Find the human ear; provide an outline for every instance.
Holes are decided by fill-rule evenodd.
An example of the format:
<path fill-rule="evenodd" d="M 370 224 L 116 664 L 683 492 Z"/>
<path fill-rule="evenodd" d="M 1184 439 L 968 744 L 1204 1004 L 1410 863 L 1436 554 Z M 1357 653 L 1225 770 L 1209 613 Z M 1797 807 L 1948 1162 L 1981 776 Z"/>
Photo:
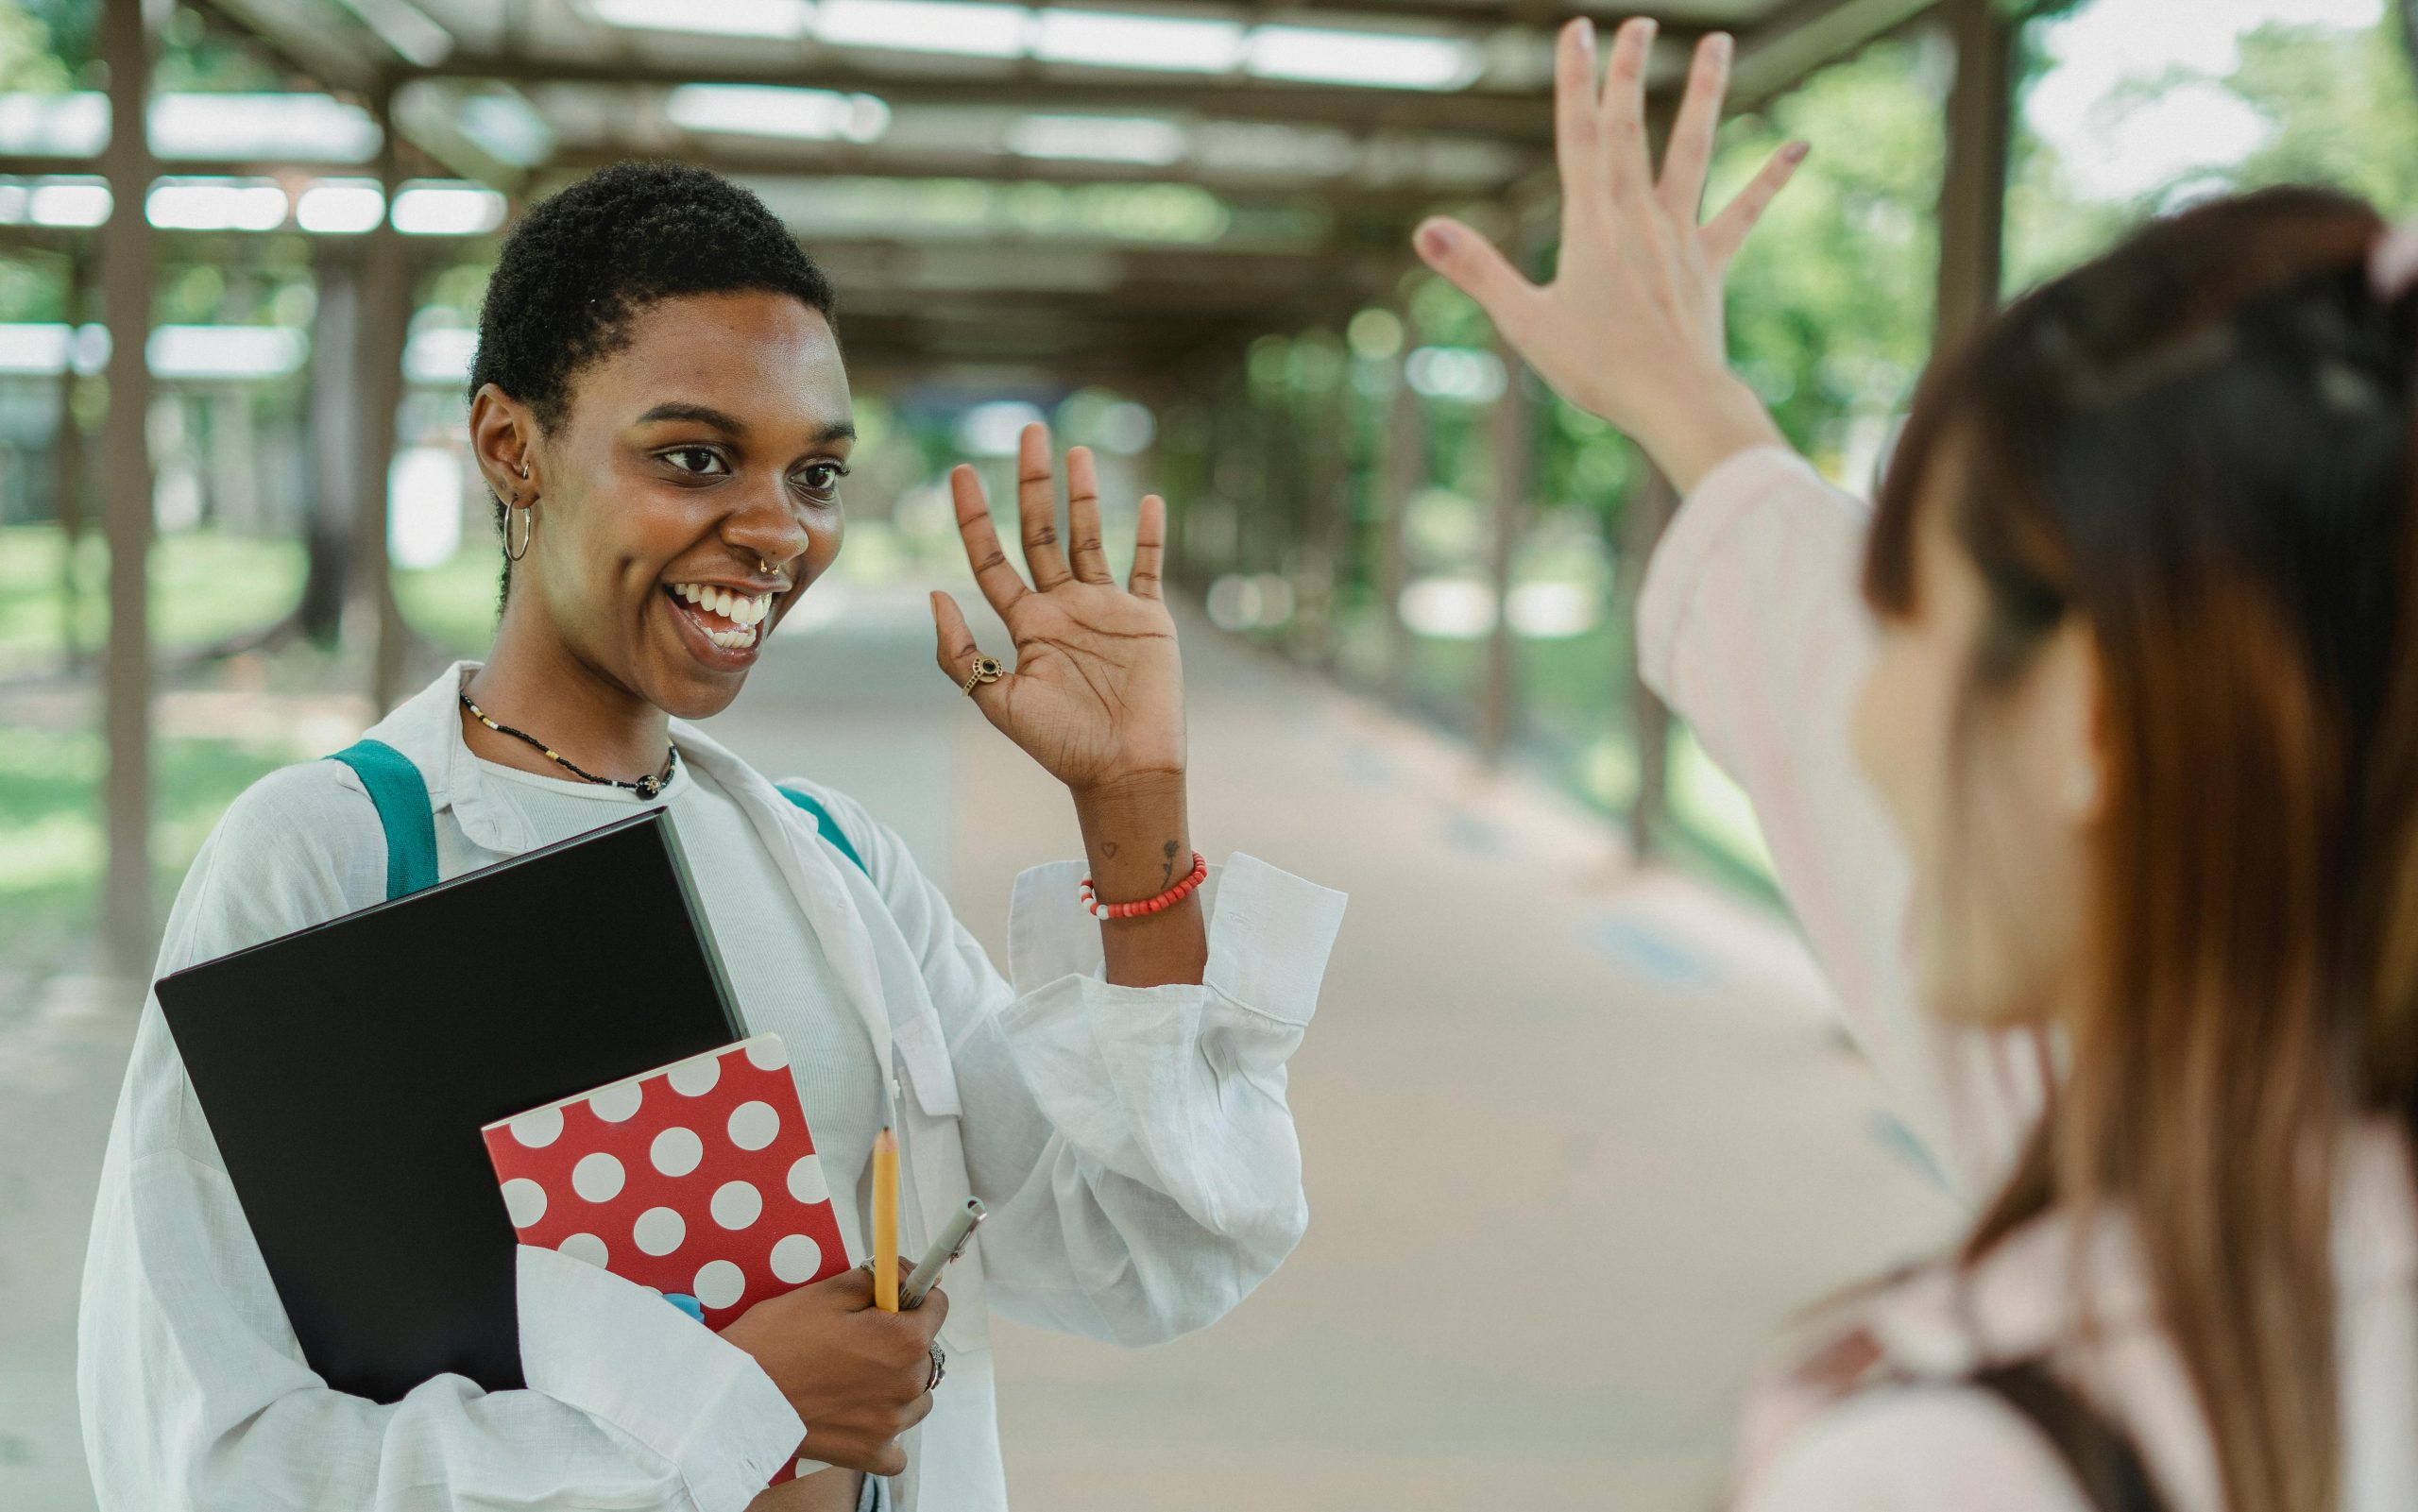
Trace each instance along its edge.
<path fill-rule="evenodd" d="M 469 424 L 472 450 L 485 483 L 494 497 L 509 505 L 531 502 L 543 487 L 537 450 L 538 430 L 529 409 L 492 382 L 483 384 L 472 399 Z"/>

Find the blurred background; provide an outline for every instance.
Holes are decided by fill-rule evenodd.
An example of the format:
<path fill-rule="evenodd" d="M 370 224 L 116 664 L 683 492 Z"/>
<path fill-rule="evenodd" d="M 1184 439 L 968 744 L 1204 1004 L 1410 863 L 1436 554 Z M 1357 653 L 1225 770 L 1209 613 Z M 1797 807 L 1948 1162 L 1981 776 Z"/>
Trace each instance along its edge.
<path fill-rule="evenodd" d="M 999 1329 L 1010 1485 L 1033 1508 L 1712 1504 L 1743 1380 L 1775 1323 L 1829 1289 L 1950 1232 L 1961 1215 L 1827 1019 L 1742 799 L 1635 679 L 1628 620 L 1647 552 L 1675 501 L 1634 448 L 1518 369 L 1474 307 L 1409 256 L 1408 229 L 1439 210 L 1489 229 L 1539 274 L 1551 267 L 1550 38 L 1572 0 L 1314 0 L 1311 4 L 935 0 L 0 0 L 0 1506 L 89 1507 L 72 1392 L 76 1276 L 110 1108 L 168 899 L 223 806 L 263 772 L 334 750 L 493 627 L 499 541 L 465 451 L 463 382 L 496 242 L 521 207 L 589 168 L 634 155 L 707 163 L 754 187 L 833 275 L 861 434 L 840 566 L 794 612 L 721 733 L 765 770 L 835 780 L 898 826 L 995 947 L 1013 871 L 1075 847 L 1062 797 L 966 712 L 930 666 L 926 588 L 968 586 L 941 480 L 961 457 L 1001 472 L 1024 422 L 1099 450 L 1109 495 L 1168 494 L 1195 707 L 1197 832 L 1354 892 L 1354 911 L 1295 1081 L 1315 1221 L 1296 1260 L 1218 1330 L 1139 1354 Z M 1694 39 L 1726 28 L 1740 43 L 1716 196 L 1792 135 L 1814 151 L 1735 269 L 1732 354 L 1795 441 L 1845 487 L 1867 489 L 1927 355 L 2008 295 L 2090 254 L 2142 215 L 2221 190 L 2290 178 L 2351 187 L 2397 214 L 2418 203 L 2418 106 L 2383 0 L 1657 0 L 1656 109 L 1666 113 Z"/>

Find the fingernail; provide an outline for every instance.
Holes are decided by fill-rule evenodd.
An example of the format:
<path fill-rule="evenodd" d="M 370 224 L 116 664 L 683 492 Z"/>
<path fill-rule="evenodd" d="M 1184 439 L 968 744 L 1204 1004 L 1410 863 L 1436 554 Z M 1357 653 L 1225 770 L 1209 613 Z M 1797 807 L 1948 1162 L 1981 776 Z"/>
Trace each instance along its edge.
<path fill-rule="evenodd" d="M 1709 50 L 1713 59 L 1725 63 L 1729 59 L 1734 43 L 1732 37 L 1727 33 L 1715 33 L 1709 40 Z"/>
<path fill-rule="evenodd" d="M 1564 28 L 1566 34 L 1575 38 L 1582 49 L 1590 52 L 1593 50 L 1595 40 L 1594 25 L 1591 19 L 1581 17 L 1574 20 Z"/>
<path fill-rule="evenodd" d="M 1794 163 L 1803 161 L 1810 151 L 1810 143 L 1803 141 L 1796 141 L 1787 144 L 1781 151 L 1783 161 Z"/>
<path fill-rule="evenodd" d="M 1422 252 L 1431 259 L 1439 260 L 1450 255 L 1454 244 L 1451 230 L 1440 222 L 1430 221 L 1422 225 L 1416 232 L 1416 239 Z"/>

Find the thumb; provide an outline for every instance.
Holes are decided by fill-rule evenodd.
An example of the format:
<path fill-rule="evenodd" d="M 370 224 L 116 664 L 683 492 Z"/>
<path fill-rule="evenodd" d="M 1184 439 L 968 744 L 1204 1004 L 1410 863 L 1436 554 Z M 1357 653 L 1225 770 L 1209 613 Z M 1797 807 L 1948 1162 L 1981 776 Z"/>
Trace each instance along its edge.
<path fill-rule="evenodd" d="M 1499 328 L 1509 332 L 1524 325 L 1525 305 L 1540 292 L 1490 241 L 1462 223 L 1448 217 L 1432 217 L 1420 225 L 1414 235 L 1414 246 L 1424 262 L 1477 302 Z"/>

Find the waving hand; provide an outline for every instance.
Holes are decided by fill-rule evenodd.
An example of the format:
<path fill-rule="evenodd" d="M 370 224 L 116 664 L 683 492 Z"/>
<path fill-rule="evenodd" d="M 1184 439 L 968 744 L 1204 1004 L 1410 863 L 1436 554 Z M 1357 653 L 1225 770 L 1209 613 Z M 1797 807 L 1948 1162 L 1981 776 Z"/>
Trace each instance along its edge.
<path fill-rule="evenodd" d="M 1116 584 L 1102 551 L 1097 471 L 1089 450 L 1078 447 L 1066 453 L 1068 540 L 1060 542 L 1047 431 L 1036 423 L 1022 432 L 1018 453 L 1017 503 L 1030 586 L 1009 561 L 994 527 L 981 483 L 970 467 L 957 467 L 950 479 L 961 534 L 979 587 L 1013 638 L 1013 671 L 972 690 L 991 722 L 1078 794 L 1182 775 L 1186 762 L 1182 678 L 1174 624 L 1160 594 L 1166 521 L 1164 501 L 1153 494 L 1141 501 L 1135 557 L 1127 586 Z M 962 687 L 972 674 L 979 649 L 957 603 L 945 593 L 933 594 L 940 668 Z"/>
<path fill-rule="evenodd" d="M 1551 284 L 1533 285 L 1490 243 L 1457 221 L 1431 218 L 1415 236 L 1420 255 L 1478 302 L 1526 361 L 1566 399 L 1628 431 L 1683 489 L 1723 454 L 1779 436 L 1754 396 L 1726 366 L 1722 304 L 1723 281 L 1732 257 L 1806 154 L 1802 142 L 1782 146 L 1727 207 L 1700 225 L 1699 210 L 1727 85 L 1731 42 L 1718 34 L 1700 43 L 1658 178 L 1645 139 L 1643 76 L 1656 25 L 1640 18 L 1617 30 L 1599 94 L 1593 84 L 1593 25 L 1583 19 L 1565 26 L 1556 47 L 1556 134 L 1562 203 L 1559 264 Z"/>

